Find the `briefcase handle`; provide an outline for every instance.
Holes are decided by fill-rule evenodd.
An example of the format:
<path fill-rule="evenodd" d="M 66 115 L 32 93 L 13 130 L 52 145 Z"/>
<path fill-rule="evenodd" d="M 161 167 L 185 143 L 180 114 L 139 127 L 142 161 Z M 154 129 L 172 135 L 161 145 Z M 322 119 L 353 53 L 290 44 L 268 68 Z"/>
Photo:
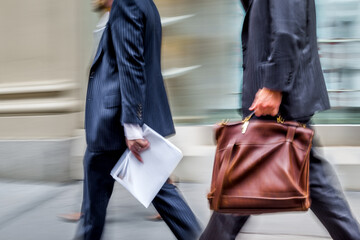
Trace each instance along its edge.
<path fill-rule="evenodd" d="M 290 126 L 293 126 L 307 128 L 306 124 L 294 121 L 286 121 L 279 113 L 276 117 L 276 119 L 277 123 Z M 246 127 L 249 123 L 250 119 L 254 116 L 255 112 L 251 112 L 250 114 L 243 119 L 240 123 L 244 125 L 246 129 Z M 226 119 L 216 125 L 223 126 L 235 124 L 239 124 L 239 122 L 231 123 L 229 123 L 229 119 Z"/>

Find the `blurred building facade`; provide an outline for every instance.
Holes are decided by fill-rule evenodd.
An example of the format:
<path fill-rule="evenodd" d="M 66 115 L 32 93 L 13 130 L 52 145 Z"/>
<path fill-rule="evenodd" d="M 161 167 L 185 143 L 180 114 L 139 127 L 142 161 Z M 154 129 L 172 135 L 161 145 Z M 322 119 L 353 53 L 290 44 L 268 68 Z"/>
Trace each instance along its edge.
<path fill-rule="evenodd" d="M 22 2 L 6 1 L 0 1 L 0 25 L 3 32 L 0 41 L 0 167 L 0 177 L 30 180 L 46 180 L 63 181 L 70 178 L 71 151 L 76 129 L 82 129 L 84 88 L 88 66 L 90 62 L 92 38 L 91 32 L 97 21 L 96 15 L 91 14 L 91 2 L 87 0 L 76 1 L 68 0 L 59 1 L 49 0 L 27 0 Z"/>
<path fill-rule="evenodd" d="M 360 0 L 329 1 L 317 0 L 318 14 L 318 29 L 319 45 L 322 64 L 332 106 L 332 110 L 318 117 L 320 122 L 351 123 L 360 123 L 360 80 Z"/>
<path fill-rule="evenodd" d="M 84 100 L 87 83 L 87 74 L 91 61 L 93 37 L 92 33 L 97 21 L 97 15 L 91 11 L 91 0 L 70 1 L 40 0 L 26 0 L 21 3 L 10 1 L 0 1 L 0 24 L 3 33 L 0 41 L 0 177 L 30 180 L 46 180 L 63 181 L 78 178 L 81 171 L 81 161 L 85 145 L 83 135 Z M 240 39 L 241 26 L 244 14 L 238 0 L 155 0 L 162 17 L 163 29 L 163 73 L 174 118 L 178 126 L 212 124 L 225 118 L 239 119 L 238 110 L 240 105 L 242 69 Z M 317 0 L 319 49 L 333 109 L 315 116 L 315 123 L 360 124 L 360 70 L 360 0 Z M 355 145 L 360 144 L 355 136 Z"/>
<path fill-rule="evenodd" d="M 163 68 L 196 66 L 192 71 L 165 79 L 168 89 L 174 117 L 177 123 L 207 123 L 211 124 L 224 118 L 240 118 L 237 111 L 241 105 L 241 79 L 242 75 L 241 62 L 240 38 L 241 26 L 244 14 L 237 0 L 227 1 L 175 1 L 157 0 L 162 15 L 167 16 L 191 16 L 190 17 L 170 26 L 164 28 Z M 360 76 L 360 0 L 330 0 L 317 0 L 319 49 L 332 107 L 332 110 L 316 115 L 314 119 L 316 123 L 348 124 L 360 124 L 360 84 L 358 80 Z"/>

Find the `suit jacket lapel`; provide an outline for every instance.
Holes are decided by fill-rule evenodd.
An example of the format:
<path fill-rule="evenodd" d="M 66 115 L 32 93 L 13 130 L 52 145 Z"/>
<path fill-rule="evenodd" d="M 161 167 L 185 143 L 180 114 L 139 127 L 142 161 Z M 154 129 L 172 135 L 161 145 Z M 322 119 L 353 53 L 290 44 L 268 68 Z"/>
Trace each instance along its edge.
<path fill-rule="evenodd" d="M 248 24 L 249 14 L 253 0 L 242 0 L 243 5 L 246 12 L 245 15 L 243 23 L 242 34 L 242 41 L 243 45 L 245 44 L 247 40 Z"/>
<path fill-rule="evenodd" d="M 93 61 L 92 65 L 93 67 L 99 58 L 103 50 L 102 43 L 102 41 L 103 37 L 102 37 L 98 46 L 96 54 Z"/>
<path fill-rule="evenodd" d="M 102 48 L 101 44 L 100 44 L 99 44 L 96 54 L 93 61 L 92 66 L 94 65 L 100 56 L 102 52 Z M 101 41 L 99 42 L 101 43 Z"/>
<path fill-rule="evenodd" d="M 109 26 L 108 25 L 107 23 L 103 32 L 97 48 L 96 54 L 93 61 L 92 66 L 93 67 L 99 58 L 101 54 L 103 51 L 103 43 L 106 33 L 107 35 L 106 31 Z"/>
<path fill-rule="evenodd" d="M 241 36 L 242 44 L 243 55 L 244 57 L 245 53 L 247 47 L 248 31 L 249 18 L 249 14 L 253 0 L 241 0 L 248 5 L 245 6 L 244 4 L 244 6 L 246 13 L 244 18 L 242 32 Z"/>
<path fill-rule="evenodd" d="M 254 0 L 241 0 L 243 6 L 246 12 L 247 12 L 251 5 L 253 1 Z"/>

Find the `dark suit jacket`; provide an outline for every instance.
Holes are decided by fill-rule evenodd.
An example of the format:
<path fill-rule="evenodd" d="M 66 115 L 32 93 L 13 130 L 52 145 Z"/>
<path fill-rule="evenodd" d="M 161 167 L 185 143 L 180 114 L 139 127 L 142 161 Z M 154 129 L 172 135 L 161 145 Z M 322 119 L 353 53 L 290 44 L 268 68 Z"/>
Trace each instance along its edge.
<path fill-rule="evenodd" d="M 244 117 L 250 113 L 248 109 L 251 105 L 258 90 L 264 87 L 283 92 L 283 99 L 280 108 L 280 114 L 287 119 L 299 119 L 310 118 L 315 112 L 327 109 L 330 107 L 328 96 L 318 54 L 317 38 L 316 33 L 316 20 L 314 0 L 242 0 L 246 13 L 242 31 L 243 65 L 244 70 L 243 77 L 243 89 L 242 106 Z"/>
<path fill-rule="evenodd" d="M 160 59 L 161 55 L 161 43 L 162 33 L 160 17 L 156 7 L 152 0 L 114 0 L 108 23 L 101 40 L 91 68 L 87 92 L 85 126 L 88 148 L 93 151 L 112 150 L 121 149 L 125 144 L 124 140 L 123 123 L 130 123 L 142 125 L 145 123 L 165 137 L 175 132 L 161 71 Z"/>

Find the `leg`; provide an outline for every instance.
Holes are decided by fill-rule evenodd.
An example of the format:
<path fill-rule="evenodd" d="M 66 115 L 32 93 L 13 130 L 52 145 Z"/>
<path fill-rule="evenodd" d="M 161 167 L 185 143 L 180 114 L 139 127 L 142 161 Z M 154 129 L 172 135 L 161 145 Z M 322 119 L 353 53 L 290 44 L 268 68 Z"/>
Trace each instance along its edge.
<path fill-rule="evenodd" d="M 81 218 L 75 239 L 94 240 L 99 240 L 102 234 L 105 222 L 106 212 L 107 206 L 113 190 L 114 183 L 114 179 L 111 177 L 110 172 L 121 155 L 122 151 L 98 153 L 90 152 L 87 149 L 84 159 L 84 192 L 82 210 L 84 215 Z"/>
<path fill-rule="evenodd" d="M 173 184 L 165 183 L 155 198 L 152 203 L 163 219 L 169 227 L 176 237 L 178 239 L 189 240 L 193 240 L 197 239 L 201 232 L 201 228 L 195 216 L 187 204 L 178 192 L 176 188 Z"/>
<path fill-rule="evenodd" d="M 352 214 L 349 206 L 344 196 L 337 178 L 329 163 L 323 160 L 312 150 L 310 157 L 310 194 L 312 202 L 311 209 L 326 228 L 331 236 L 335 240 L 360 240 L 360 232 L 358 223 Z"/>
<path fill-rule="evenodd" d="M 229 214 L 225 214 L 219 213 L 214 211 L 212 215 L 206 228 L 202 234 L 199 240 L 234 240 L 249 217 L 250 216 L 241 216 Z"/>

